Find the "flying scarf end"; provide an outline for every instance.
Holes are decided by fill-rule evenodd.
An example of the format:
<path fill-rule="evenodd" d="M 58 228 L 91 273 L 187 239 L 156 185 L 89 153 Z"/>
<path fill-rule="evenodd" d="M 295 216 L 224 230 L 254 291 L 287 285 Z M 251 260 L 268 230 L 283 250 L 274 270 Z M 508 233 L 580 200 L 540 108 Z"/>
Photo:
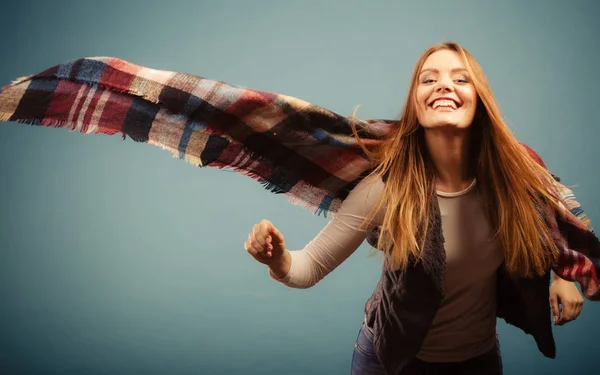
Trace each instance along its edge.
<path fill-rule="evenodd" d="M 25 76 L 19 77 L 15 79 L 9 84 L 5 86 L 2 87 L 2 91 L 9 89 L 10 87 L 18 85 L 26 81 L 32 80 L 31 79 L 35 76 L 33 75 L 27 75 Z"/>

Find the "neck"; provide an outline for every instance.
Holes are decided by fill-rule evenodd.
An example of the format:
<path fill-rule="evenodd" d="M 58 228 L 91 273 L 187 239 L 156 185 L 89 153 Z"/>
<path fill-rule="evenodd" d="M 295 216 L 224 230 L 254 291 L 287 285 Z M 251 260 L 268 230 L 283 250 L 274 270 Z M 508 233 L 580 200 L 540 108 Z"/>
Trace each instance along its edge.
<path fill-rule="evenodd" d="M 470 132 L 465 129 L 440 128 L 425 130 L 425 142 L 432 162 L 435 170 L 436 180 L 436 189 L 445 192 L 457 192 L 466 189 L 472 182 L 475 177 L 475 173 L 472 164 L 470 149 Z"/>

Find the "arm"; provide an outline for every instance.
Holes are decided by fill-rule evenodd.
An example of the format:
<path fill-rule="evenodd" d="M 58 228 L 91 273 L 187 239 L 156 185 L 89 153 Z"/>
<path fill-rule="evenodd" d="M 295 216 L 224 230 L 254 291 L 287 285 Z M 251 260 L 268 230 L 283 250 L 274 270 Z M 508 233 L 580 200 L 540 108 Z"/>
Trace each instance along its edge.
<path fill-rule="evenodd" d="M 562 201 L 563 213 L 557 218 L 559 227 L 564 240 L 564 248 L 558 263 L 553 269 L 553 276 L 555 281 L 560 283 L 579 282 L 583 295 L 590 300 L 600 300 L 600 284 L 598 278 L 600 274 L 600 242 L 596 236 L 589 219 L 572 190 L 560 183 L 560 179 L 556 178 L 554 185 Z M 579 296 L 573 298 L 573 293 L 569 293 L 568 297 L 580 311 L 580 305 Z M 577 288 L 572 284 L 571 290 Z"/>
<path fill-rule="evenodd" d="M 559 226 L 566 243 L 558 263 L 553 269 L 555 275 L 568 281 L 579 282 L 583 295 L 590 300 L 600 300 L 600 284 L 598 278 L 600 274 L 600 242 L 594 232 L 589 219 L 569 188 L 556 182 L 557 189 L 566 206 L 563 213 L 559 219 Z"/>
<path fill-rule="evenodd" d="M 560 231 L 560 237 L 564 237 L 564 245 L 558 263 L 553 267 L 552 278 L 560 283 L 567 282 L 579 282 L 584 296 L 590 300 L 600 300 L 600 284 L 598 278 L 600 271 L 600 242 L 596 236 L 588 218 L 575 196 L 572 190 L 560 183 L 560 179 L 554 175 L 554 187 L 563 203 L 563 212 L 557 215 L 558 227 Z M 547 168 L 541 157 L 527 145 L 521 144 L 532 158 L 543 167 Z M 570 290 L 576 289 L 575 285 L 571 285 Z"/>
<path fill-rule="evenodd" d="M 317 236 L 302 249 L 293 251 L 285 251 L 281 265 L 276 265 L 269 269 L 270 277 L 286 286 L 294 288 L 308 288 L 315 285 L 347 259 L 362 243 L 370 230 L 379 224 L 383 217 L 383 211 L 378 212 L 373 221 L 366 227 L 362 225 L 363 221 L 377 205 L 382 194 L 384 185 L 382 180 L 362 180 L 349 194 L 340 207 L 339 211 L 329 223 L 319 232 Z"/>
<path fill-rule="evenodd" d="M 560 278 L 553 270 L 553 280 L 550 287 L 550 300 L 553 316 L 553 322 L 557 325 L 562 325 L 576 319 L 579 315 L 583 307 L 584 299 L 574 283 Z"/>

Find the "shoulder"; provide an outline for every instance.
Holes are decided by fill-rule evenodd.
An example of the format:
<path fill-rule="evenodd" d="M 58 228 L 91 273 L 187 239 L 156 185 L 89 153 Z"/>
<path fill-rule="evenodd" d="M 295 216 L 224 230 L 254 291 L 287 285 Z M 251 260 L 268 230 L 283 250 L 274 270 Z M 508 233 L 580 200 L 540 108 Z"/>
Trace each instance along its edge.
<path fill-rule="evenodd" d="M 368 217 L 372 211 L 378 207 L 384 194 L 385 185 L 381 178 L 374 176 L 367 176 L 357 183 L 355 187 L 350 192 L 340 207 L 339 214 L 364 217 Z M 376 220 L 381 218 L 383 213 L 382 208 L 376 216 Z"/>
<path fill-rule="evenodd" d="M 379 199 L 383 194 L 385 186 L 385 182 L 379 177 L 375 176 L 367 176 L 360 181 L 352 190 L 349 194 L 355 196 L 360 196 L 366 199 L 370 199 L 374 198 Z"/>

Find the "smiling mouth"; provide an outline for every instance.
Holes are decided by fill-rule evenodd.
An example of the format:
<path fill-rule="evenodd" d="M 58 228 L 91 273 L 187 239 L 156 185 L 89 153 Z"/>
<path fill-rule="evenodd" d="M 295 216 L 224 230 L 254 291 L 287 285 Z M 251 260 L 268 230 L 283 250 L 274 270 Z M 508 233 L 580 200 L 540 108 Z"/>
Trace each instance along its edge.
<path fill-rule="evenodd" d="M 434 110 L 444 112 L 448 112 L 457 110 L 460 106 L 459 104 L 452 100 L 446 99 L 441 99 L 435 101 L 428 106 Z"/>

